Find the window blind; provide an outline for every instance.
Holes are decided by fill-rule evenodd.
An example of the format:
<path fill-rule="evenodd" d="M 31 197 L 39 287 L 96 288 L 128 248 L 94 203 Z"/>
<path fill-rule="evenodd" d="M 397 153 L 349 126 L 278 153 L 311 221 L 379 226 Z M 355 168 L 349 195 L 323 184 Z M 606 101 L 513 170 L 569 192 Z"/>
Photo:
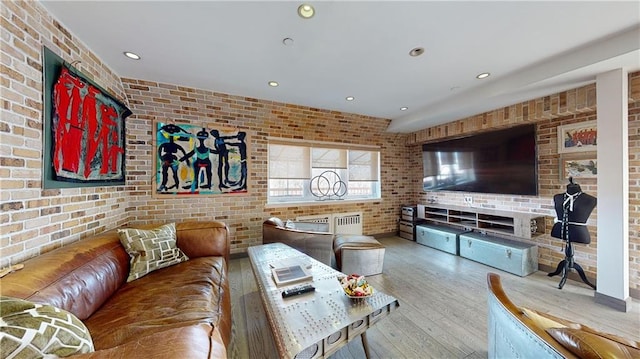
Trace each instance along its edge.
<path fill-rule="evenodd" d="M 378 152 L 368 151 L 351 150 L 349 153 L 349 181 L 379 181 L 379 157 Z"/>
<path fill-rule="evenodd" d="M 342 149 L 314 148 L 312 148 L 312 159 L 311 163 L 313 168 L 320 168 L 343 169 L 347 169 L 347 151 Z"/>
<path fill-rule="evenodd" d="M 271 144 L 269 147 L 269 178 L 276 179 L 309 179 L 311 176 L 310 147 L 279 144 Z"/>

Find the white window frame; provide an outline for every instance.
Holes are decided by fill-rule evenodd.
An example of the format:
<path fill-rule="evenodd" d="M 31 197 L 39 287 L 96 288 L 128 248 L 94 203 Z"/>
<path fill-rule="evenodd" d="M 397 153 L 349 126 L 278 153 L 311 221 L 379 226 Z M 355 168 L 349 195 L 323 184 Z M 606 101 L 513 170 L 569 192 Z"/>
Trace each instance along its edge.
<path fill-rule="evenodd" d="M 267 151 L 267 166 L 268 170 L 267 191 L 267 204 L 271 205 L 295 203 L 324 203 L 328 201 L 361 200 L 381 200 L 380 165 L 380 150 L 378 146 L 356 145 L 328 142 L 310 141 L 276 138 L 268 138 Z M 278 157 L 282 153 L 283 146 L 290 146 L 308 148 L 308 151 L 299 151 L 295 153 L 305 153 L 309 157 L 300 159 L 299 167 L 310 168 L 309 178 L 300 178 L 300 170 L 290 176 L 281 172 L 283 168 L 291 168 L 291 164 L 286 162 L 295 160 Z M 362 159 L 362 151 L 371 152 L 369 159 L 372 167 L 367 171 L 362 171 L 363 167 L 368 165 Z M 326 150 L 327 157 L 333 158 L 335 164 L 328 166 L 326 158 L 317 158 L 322 155 L 322 150 Z M 359 159 L 353 159 L 349 162 L 349 154 L 358 154 Z M 357 176 L 354 171 L 350 177 L 349 167 L 359 170 Z M 336 180 L 336 172 L 339 176 L 341 183 Z M 276 181 L 280 183 L 281 187 L 275 186 Z M 314 148 L 316 157 L 314 162 Z M 326 171 L 323 176 L 318 176 Z"/>

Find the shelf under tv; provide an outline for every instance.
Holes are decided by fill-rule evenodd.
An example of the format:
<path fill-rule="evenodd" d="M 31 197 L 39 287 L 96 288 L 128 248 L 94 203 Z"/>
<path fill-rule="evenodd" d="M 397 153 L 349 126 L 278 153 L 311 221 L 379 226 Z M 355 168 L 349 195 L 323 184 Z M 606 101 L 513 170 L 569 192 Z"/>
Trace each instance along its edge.
<path fill-rule="evenodd" d="M 538 235 L 545 233 L 545 216 L 541 214 L 520 212 L 505 211 L 479 207 L 471 207 L 451 205 L 429 204 L 429 205 L 417 205 L 418 218 L 424 220 L 436 223 L 445 224 L 467 229 L 472 229 L 489 233 L 501 234 L 526 239 L 530 239 Z"/>

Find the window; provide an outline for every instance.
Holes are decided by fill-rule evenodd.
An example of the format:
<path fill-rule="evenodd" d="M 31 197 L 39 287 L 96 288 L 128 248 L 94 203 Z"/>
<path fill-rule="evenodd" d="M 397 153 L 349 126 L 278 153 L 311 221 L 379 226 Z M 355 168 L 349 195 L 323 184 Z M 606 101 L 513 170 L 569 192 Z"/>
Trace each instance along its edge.
<path fill-rule="evenodd" d="M 269 170 L 268 191 L 268 203 L 287 203 L 347 199 L 380 199 L 379 162 L 379 150 L 366 146 L 351 146 L 342 144 L 324 143 L 295 142 L 290 140 L 270 139 L 268 147 L 268 166 Z"/>

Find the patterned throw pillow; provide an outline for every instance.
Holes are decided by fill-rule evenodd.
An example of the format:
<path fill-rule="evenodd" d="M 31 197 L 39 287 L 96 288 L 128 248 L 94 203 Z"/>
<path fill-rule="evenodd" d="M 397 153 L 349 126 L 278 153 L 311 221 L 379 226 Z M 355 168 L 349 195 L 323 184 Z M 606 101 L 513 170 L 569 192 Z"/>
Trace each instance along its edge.
<path fill-rule="evenodd" d="M 189 259 L 176 245 L 176 231 L 174 223 L 169 223 L 152 230 L 130 229 L 122 229 L 118 230 L 120 241 L 131 258 L 130 265 L 130 271 L 127 282 L 130 282 L 143 276 L 153 271 L 183 262 Z"/>
<path fill-rule="evenodd" d="M 85 325 L 74 315 L 64 310 L 48 305 L 35 304 L 25 300 L 2 296 L 0 300 L 0 358 L 41 358 L 48 355 L 69 356 L 73 354 L 94 352 L 94 347 L 90 334 Z"/>

